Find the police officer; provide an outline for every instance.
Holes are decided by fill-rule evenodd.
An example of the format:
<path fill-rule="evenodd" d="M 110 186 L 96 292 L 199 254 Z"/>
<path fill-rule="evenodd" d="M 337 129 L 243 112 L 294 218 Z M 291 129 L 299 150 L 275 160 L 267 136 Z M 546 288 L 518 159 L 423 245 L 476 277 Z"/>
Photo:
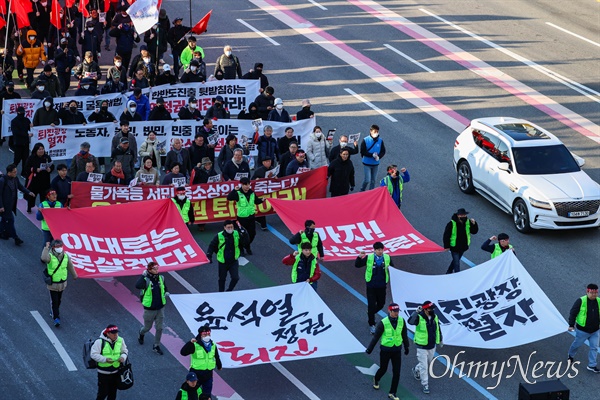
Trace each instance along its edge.
<path fill-rule="evenodd" d="M 164 312 L 164 308 L 166 304 L 166 297 L 170 296 L 164 281 L 164 276 L 159 275 L 159 265 L 155 262 L 149 262 L 146 269 L 136 283 L 135 287 L 140 290 L 140 297 L 144 312 L 143 314 L 144 326 L 139 330 L 138 341 L 142 346 L 144 343 L 144 336 L 152 328 L 153 322 L 155 327 L 155 338 L 153 347 L 153 351 L 160 355 L 164 354 L 160 346 L 160 342 L 163 328 Z"/>
<path fill-rule="evenodd" d="M 501 233 L 497 236 L 493 236 L 488 239 L 482 244 L 481 249 L 490 253 L 491 253 L 491 259 L 495 258 L 503 253 L 507 250 L 512 250 L 514 253 L 514 248 L 509 242 L 509 235 L 505 233 Z M 494 244 L 490 242 L 497 240 L 499 242 Z"/>
<path fill-rule="evenodd" d="M 298 245 L 298 252 L 302 252 L 301 244 L 306 242 L 311 244 L 312 250 L 313 255 L 319 259 L 324 259 L 324 254 L 323 245 L 321 239 L 319 235 L 315 230 L 316 225 L 314 220 L 305 220 L 305 229 L 297 233 L 289 239 L 289 243 L 293 245 Z"/>
<path fill-rule="evenodd" d="M 177 207 L 185 224 L 188 225 L 193 225 L 194 221 L 195 221 L 194 212 L 190 199 L 186 197 L 186 192 L 185 187 L 176 187 L 176 196 L 171 199 Z"/>
<path fill-rule="evenodd" d="M 239 264 L 238 260 L 247 240 L 245 235 L 234 229 L 234 223 L 231 219 L 224 222 L 224 230 L 215 236 L 209 245 L 207 252 L 208 259 L 212 264 L 212 257 L 213 253 L 217 253 L 217 257 L 219 272 L 219 278 L 218 282 L 219 288 L 219 292 L 225 292 L 225 283 L 228 271 L 231 279 L 227 291 L 232 291 L 239 280 Z"/>
<path fill-rule="evenodd" d="M 68 273 L 72 275 L 73 279 L 77 279 L 78 276 L 70 258 L 63 250 L 63 242 L 60 240 L 54 240 L 51 242 L 47 242 L 41 254 L 41 261 L 47 264 L 46 275 L 51 277 L 51 283 L 47 285 L 50 295 L 51 301 L 52 317 L 55 327 L 59 327 L 61 322 L 60 320 L 59 309 L 61 303 L 63 290 L 66 290 Z"/>
<path fill-rule="evenodd" d="M 230 201 L 235 201 L 237 208 L 237 220 L 244 228 L 248 233 L 249 237 L 246 246 L 246 251 L 248 255 L 252 255 L 251 245 L 256 235 L 255 217 L 256 211 L 256 205 L 263 203 L 263 199 L 258 197 L 251 188 L 250 179 L 246 177 L 240 179 L 240 184 L 233 191 L 228 194 L 227 199 Z"/>
<path fill-rule="evenodd" d="M 478 226 L 474 218 L 467 219 L 468 212 L 463 208 L 459 208 L 453 215 L 450 222 L 446 225 L 443 237 L 444 250 L 450 250 L 452 260 L 447 270 L 447 274 L 460 272 L 460 260 L 465 251 L 467 251 L 469 247 L 471 239 L 471 234 L 476 234 L 478 231 Z"/>
<path fill-rule="evenodd" d="M 371 334 L 375 334 L 376 329 L 375 322 L 375 314 L 385 306 L 387 286 L 389 282 L 389 266 L 394 266 L 390 256 L 384 253 L 384 244 L 376 241 L 373 245 L 374 252 L 367 256 L 363 250 L 355 261 L 355 268 L 367 267 L 365 273 L 367 300 L 368 301 L 367 308 L 369 329 Z"/>
<path fill-rule="evenodd" d="M 409 350 L 409 344 L 406 324 L 403 318 L 399 316 L 400 306 L 395 303 L 391 303 L 388 307 L 388 311 L 389 315 L 383 319 L 378 323 L 374 336 L 366 350 L 367 355 L 371 353 L 377 343 L 381 338 L 380 351 L 380 367 L 377 371 L 373 380 L 373 388 L 379 390 L 379 382 L 387 370 L 390 359 L 392 364 L 392 380 L 388 397 L 393 400 L 400 400 L 396 395 L 401 369 L 401 355 L 402 345 L 404 345 L 404 354 L 408 356 Z"/>
<path fill-rule="evenodd" d="M 409 318 L 408 323 L 416 326 L 413 340 L 417 348 L 417 354 L 418 364 L 412 369 L 413 375 L 416 379 L 421 381 L 422 390 L 425 394 L 429 394 L 428 377 L 428 372 L 429 366 L 433 359 L 437 345 L 443 348 L 442 335 L 438 318 L 435 312 L 435 306 L 431 301 L 426 301 L 415 310 Z"/>
<path fill-rule="evenodd" d="M 198 329 L 198 335 L 183 346 L 180 353 L 183 356 L 191 355 L 191 363 L 189 371 L 195 373 L 198 379 L 197 385 L 198 393 L 208 398 L 211 398 L 213 381 L 213 370 L 216 368 L 221 371 L 222 365 L 217 347 L 211 338 L 211 331 L 208 325 L 204 325 Z"/>
<path fill-rule="evenodd" d="M 575 355 L 579 347 L 587 340 L 589 344 L 588 363 L 587 370 L 591 371 L 595 373 L 600 373 L 600 370 L 597 365 L 597 358 L 600 336 L 600 298 L 598 298 L 598 285 L 592 283 L 587 286 L 586 295 L 576 300 L 570 311 L 568 331 L 575 332 L 575 339 L 569 349 L 568 354 L 568 360 L 571 364 Z"/>
<path fill-rule="evenodd" d="M 128 357 L 128 349 L 123 338 L 119 337 L 119 330 L 117 326 L 110 324 L 102 333 L 92 346 L 90 355 L 92 359 L 98 363 L 97 367 L 98 377 L 98 391 L 96 399 L 99 400 L 109 399 L 111 400 L 116 399 L 116 395 L 120 378 L 119 369 Z"/>

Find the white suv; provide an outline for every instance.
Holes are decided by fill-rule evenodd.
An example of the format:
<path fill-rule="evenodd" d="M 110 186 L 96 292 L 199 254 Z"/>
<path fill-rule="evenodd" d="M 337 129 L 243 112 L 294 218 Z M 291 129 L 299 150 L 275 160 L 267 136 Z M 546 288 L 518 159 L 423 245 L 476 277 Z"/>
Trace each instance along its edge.
<path fill-rule="evenodd" d="M 525 120 L 501 117 L 475 119 L 457 138 L 454 147 L 454 166 L 457 172 L 457 183 L 462 193 L 472 193 L 476 191 L 507 213 L 512 213 L 516 230 L 526 233 L 532 229 L 566 229 L 596 227 L 600 226 L 600 186 L 581 170 L 584 160 L 571 153 L 558 138 L 541 128 Z"/>

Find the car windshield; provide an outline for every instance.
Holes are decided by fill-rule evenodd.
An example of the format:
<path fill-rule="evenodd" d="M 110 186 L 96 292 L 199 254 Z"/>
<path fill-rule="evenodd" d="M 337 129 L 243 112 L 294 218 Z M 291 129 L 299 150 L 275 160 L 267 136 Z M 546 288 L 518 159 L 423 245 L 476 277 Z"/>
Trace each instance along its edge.
<path fill-rule="evenodd" d="M 517 172 L 523 175 L 539 175 L 569 173 L 580 171 L 579 166 L 567 148 L 561 144 L 561 145 L 530 147 L 516 147 L 512 148 Z"/>

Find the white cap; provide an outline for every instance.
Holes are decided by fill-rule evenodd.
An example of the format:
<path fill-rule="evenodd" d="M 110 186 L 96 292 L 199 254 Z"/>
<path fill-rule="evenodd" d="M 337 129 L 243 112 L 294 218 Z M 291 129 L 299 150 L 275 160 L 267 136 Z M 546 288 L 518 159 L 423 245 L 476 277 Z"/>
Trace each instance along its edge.
<path fill-rule="evenodd" d="M 283 104 L 283 100 L 280 98 L 276 98 L 274 102 L 275 105 L 282 104 Z"/>
<path fill-rule="evenodd" d="M 163 67 L 163 71 L 171 71 L 171 68 L 169 64 L 164 64 Z"/>

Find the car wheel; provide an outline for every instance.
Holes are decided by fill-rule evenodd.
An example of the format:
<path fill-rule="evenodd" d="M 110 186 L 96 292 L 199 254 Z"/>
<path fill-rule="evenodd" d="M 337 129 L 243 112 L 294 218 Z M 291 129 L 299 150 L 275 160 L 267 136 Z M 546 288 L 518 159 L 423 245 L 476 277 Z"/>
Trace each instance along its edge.
<path fill-rule="evenodd" d="M 475 189 L 473 183 L 472 171 L 467 161 L 462 161 L 458 164 L 457 171 L 457 181 L 459 188 L 463 193 L 470 194 L 474 193 Z"/>
<path fill-rule="evenodd" d="M 529 215 L 526 203 L 521 199 L 515 201 L 513 208 L 513 216 L 514 224 L 517 230 L 522 233 L 526 233 L 531 231 Z"/>

